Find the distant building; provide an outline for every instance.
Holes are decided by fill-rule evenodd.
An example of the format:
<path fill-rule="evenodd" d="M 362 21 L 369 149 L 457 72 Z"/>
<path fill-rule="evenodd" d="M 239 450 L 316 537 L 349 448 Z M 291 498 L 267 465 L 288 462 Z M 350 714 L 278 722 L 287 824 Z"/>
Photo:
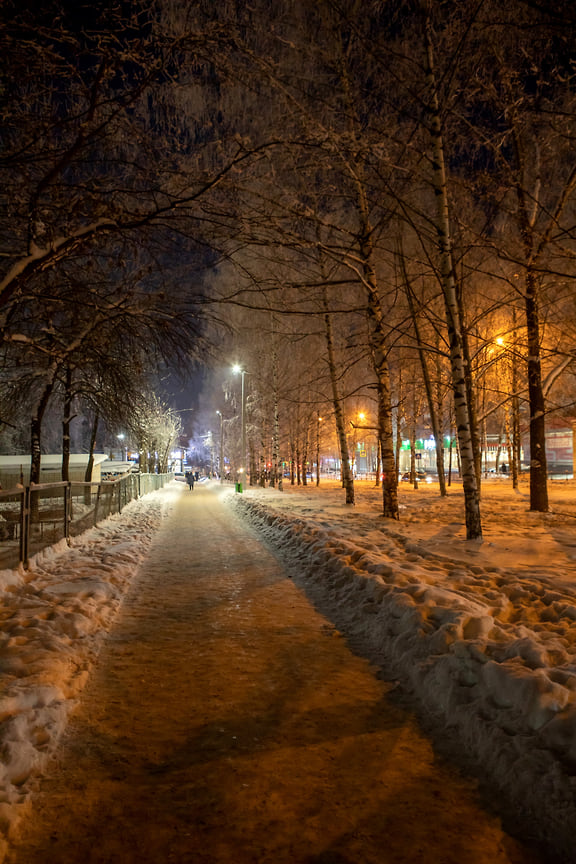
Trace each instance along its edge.
<path fill-rule="evenodd" d="M 549 476 L 572 477 L 575 472 L 576 436 L 576 420 L 561 418 L 549 417 L 546 421 L 546 448 L 547 468 Z M 530 452 L 529 435 L 523 437 L 523 444 L 525 455 L 525 463 L 530 464 Z"/>
<path fill-rule="evenodd" d="M 30 481 L 30 470 L 31 456 L 27 454 L 14 456 L 0 456 L 0 483 L 3 490 L 8 490 L 16 487 L 21 483 L 26 486 Z M 51 483 L 61 481 L 62 454 L 42 454 L 40 483 Z M 70 454 L 69 476 L 71 481 L 84 482 L 88 459 L 88 454 Z M 101 465 L 108 460 L 107 454 L 97 453 L 93 457 L 92 482 L 101 482 Z"/>

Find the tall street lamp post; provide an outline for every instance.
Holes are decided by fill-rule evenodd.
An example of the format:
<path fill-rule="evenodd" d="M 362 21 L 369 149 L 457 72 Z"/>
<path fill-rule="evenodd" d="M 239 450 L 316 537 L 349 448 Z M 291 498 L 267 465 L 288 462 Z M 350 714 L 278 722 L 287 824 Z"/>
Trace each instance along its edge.
<path fill-rule="evenodd" d="M 357 429 L 370 430 L 376 431 L 378 433 L 377 442 L 377 454 L 380 454 L 379 426 L 366 425 L 364 421 L 366 420 L 366 416 L 362 411 L 358 415 L 359 423 L 350 422 L 351 427 L 355 430 Z M 376 486 L 380 486 L 380 479 L 379 475 L 380 469 L 379 459 L 377 459 L 376 474 Z"/>
<path fill-rule="evenodd" d="M 120 433 L 116 436 L 120 443 L 121 456 L 120 459 L 126 461 L 127 459 L 127 446 L 125 446 L 124 441 L 125 437 L 124 433 Z"/>
<path fill-rule="evenodd" d="M 319 486 L 320 482 L 320 425 L 323 419 L 317 411 L 317 419 L 316 442 L 316 465 L 317 469 L 316 476 L 316 486 Z"/>
<path fill-rule="evenodd" d="M 245 375 L 249 373 L 238 365 L 233 366 L 233 372 L 237 374 L 241 374 L 241 463 L 238 470 L 239 478 L 237 485 L 237 491 L 242 493 L 242 475 L 246 476 L 246 425 L 245 421 L 246 417 L 245 404 Z"/>
<path fill-rule="evenodd" d="M 221 485 L 224 481 L 224 471 L 223 448 L 223 416 L 221 411 L 217 410 L 216 412 L 220 418 L 220 431 L 219 454 L 219 459 L 220 481 Z"/>

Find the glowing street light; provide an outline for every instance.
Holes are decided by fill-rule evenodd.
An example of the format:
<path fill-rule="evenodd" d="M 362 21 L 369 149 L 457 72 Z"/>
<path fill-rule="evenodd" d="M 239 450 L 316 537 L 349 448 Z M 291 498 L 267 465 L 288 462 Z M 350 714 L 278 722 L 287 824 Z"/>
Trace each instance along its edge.
<path fill-rule="evenodd" d="M 220 444 L 219 448 L 220 454 L 219 456 L 220 480 L 221 485 L 224 481 L 224 471 L 223 448 L 223 416 L 221 411 L 217 410 L 216 411 L 220 418 Z"/>
<path fill-rule="evenodd" d="M 240 477 L 237 483 L 237 491 L 242 492 L 242 474 L 246 475 L 246 439 L 245 410 L 245 375 L 248 374 L 246 370 L 242 369 L 240 365 L 235 364 L 232 369 L 233 373 L 241 375 L 241 463 L 238 470 Z"/>
<path fill-rule="evenodd" d="M 127 461 L 127 446 L 124 445 L 124 441 L 125 437 L 124 433 L 120 433 L 116 436 L 120 443 L 121 453 L 124 459 L 124 461 Z"/>
<path fill-rule="evenodd" d="M 317 419 L 316 452 L 316 463 L 317 467 L 316 480 L 316 486 L 319 486 L 320 482 L 320 425 L 323 421 L 323 419 L 317 411 Z"/>

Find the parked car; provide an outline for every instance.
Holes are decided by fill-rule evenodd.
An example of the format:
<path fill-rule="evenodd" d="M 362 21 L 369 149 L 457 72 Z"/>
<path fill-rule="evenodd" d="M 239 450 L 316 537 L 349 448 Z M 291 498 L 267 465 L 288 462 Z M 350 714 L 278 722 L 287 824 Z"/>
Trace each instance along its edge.
<path fill-rule="evenodd" d="M 415 479 L 419 482 L 432 483 L 433 481 L 432 476 L 422 469 L 417 469 L 415 472 Z M 407 471 L 402 474 L 401 478 L 400 478 L 402 482 L 411 482 L 411 472 Z"/>

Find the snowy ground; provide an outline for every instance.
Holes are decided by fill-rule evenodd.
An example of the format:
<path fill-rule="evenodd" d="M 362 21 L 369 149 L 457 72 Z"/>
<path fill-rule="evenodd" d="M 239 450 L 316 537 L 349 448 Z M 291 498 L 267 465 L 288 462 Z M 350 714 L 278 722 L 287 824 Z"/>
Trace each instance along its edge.
<path fill-rule="evenodd" d="M 357 506 L 347 507 L 336 482 L 302 488 L 248 490 L 237 496 L 228 486 L 221 491 L 290 563 L 297 581 L 346 635 L 414 693 L 439 728 L 485 770 L 495 786 L 522 814 L 528 814 L 549 847 L 560 851 L 560 861 L 576 861 L 576 657 L 576 486 L 572 481 L 551 485 L 552 513 L 529 513 L 526 486 L 515 494 L 507 481 L 486 482 L 483 492 L 484 541 L 465 542 L 461 492 L 454 488 L 447 499 L 440 499 L 436 486 L 401 487 L 402 522 L 391 523 L 379 517 L 379 492 L 367 483 L 357 483 Z M 31 783 L 43 770 L 81 691 L 99 647 L 162 518 L 185 487 L 177 483 L 143 498 L 75 541 L 71 549 L 61 546 L 34 562 L 30 571 L 0 572 L 2 596 L 0 639 L 0 831 L 5 837 L 28 805 Z"/>
<path fill-rule="evenodd" d="M 64 541 L 33 559 L 30 570 L 0 571 L 0 825 L 0 862 L 6 853 L 6 838 L 29 807 L 31 782 L 41 775 L 85 683 L 94 660 L 140 562 L 146 554 L 153 536 L 179 489 L 172 484 L 170 490 L 156 492 L 130 504 L 124 511 L 72 541 L 72 549 Z"/>
<path fill-rule="evenodd" d="M 529 513 L 527 485 L 515 493 L 508 482 L 495 480 L 483 486 L 484 541 L 466 542 L 461 491 L 453 488 L 447 500 L 440 499 L 436 486 L 401 484 L 401 521 L 393 524 L 379 516 L 380 493 L 371 486 L 357 484 L 357 506 L 346 508 L 339 488 L 289 489 L 281 495 L 271 490 L 247 493 L 236 505 L 246 510 L 254 524 L 293 561 L 301 574 L 296 576 L 319 606 L 360 648 L 412 691 L 431 717 L 437 732 L 455 740 L 452 749 L 466 754 L 519 814 L 563 861 L 576 862 L 576 486 L 573 482 L 551 484 L 551 513 Z"/>

